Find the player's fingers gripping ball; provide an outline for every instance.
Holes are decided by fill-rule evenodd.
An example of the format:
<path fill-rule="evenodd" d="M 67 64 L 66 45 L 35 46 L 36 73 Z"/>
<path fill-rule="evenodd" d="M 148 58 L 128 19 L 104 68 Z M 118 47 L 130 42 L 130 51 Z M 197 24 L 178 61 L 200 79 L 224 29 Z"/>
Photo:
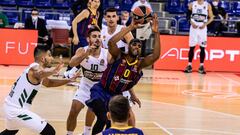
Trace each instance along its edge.
<path fill-rule="evenodd" d="M 148 23 L 151 19 L 152 18 L 152 14 L 151 9 L 147 7 L 142 5 L 143 6 L 139 6 L 134 9 L 134 11 L 132 11 L 132 16 L 134 20 L 134 21 L 139 23 L 144 24 Z"/>

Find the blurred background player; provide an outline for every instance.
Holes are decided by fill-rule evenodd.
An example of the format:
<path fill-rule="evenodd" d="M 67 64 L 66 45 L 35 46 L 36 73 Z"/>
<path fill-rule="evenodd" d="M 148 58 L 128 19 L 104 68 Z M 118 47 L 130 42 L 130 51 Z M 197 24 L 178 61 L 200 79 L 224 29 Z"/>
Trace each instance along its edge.
<path fill-rule="evenodd" d="M 91 98 L 85 102 L 89 108 L 90 107 L 97 117 L 97 120 L 93 128 L 92 133 L 93 135 L 100 133 L 103 129 L 106 124 L 106 128 L 110 128 L 110 123 L 107 119 L 108 103 L 111 98 L 115 95 L 122 94 L 123 91 L 129 90 L 138 83 L 143 74 L 142 69 L 148 66 L 153 64 L 160 56 L 160 35 L 158 31 L 158 19 L 156 14 L 155 14 L 152 21 L 153 21 L 152 29 L 155 35 L 154 50 L 152 54 L 147 56 L 143 58 L 140 57 L 141 49 L 141 41 L 137 39 L 132 39 L 129 44 L 129 51 L 126 53 L 122 53 L 120 49 L 117 46 L 117 42 L 128 33 L 132 30 L 138 28 L 139 24 L 144 22 L 144 19 L 138 20 L 138 24 L 134 19 L 131 25 L 123 29 L 111 38 L 108 43 L 108 49 L 112 57 L 108 62 L 108 67 L 104 72 L 102 77 L 99 83 L 95 84 L 91 89 Z"/>
<path fill-rule="evenodd" d="M 187 73 L 191 73 L 192 71 L 192 62 L 194 55 L 194 50 L 196 45 L 198 44 L 200 47 L 200 66 L 198 70 L 199 73 L 202 74 L 206 74 L 206 72 L 204 68 L 205 50 L 206 45 L 207 47 L 207 25 L 211 23 L 213 20 L 213 15 L 211 6 L 207 1 L 201 0 L 196 0 L 188 5 L 188 14 L 191 14 L 190 24 L 191 23 L 189 35 L 189 43 L 190 49 L 188 55 L 188 65 L 185 69 L 184 72 Z"/>
<path fill-rule="evenodd" d="M 54 74 L 58 73 L 63 66 L 63 64 L 59 64 L 54 68 L 49 68 L 53 59 L 49 50 L 48 50 L 43 46 L 37 46 L 34 51 L 34 60 L 35 62 L 31 64 L 24 70 L 22 74 L 13 85 L 11 90 L 9 94 L 5 99 L 4 108 L 6 128 L 3 132 L 0 133 L 2 135 L 14 135 L 18 132 L 20 128 L 27 128 L 33 131 L 42 135 L 55 135 L 55 131 L 53 127 L 38 115 L 34 113 L 29 110 L 32 104 L 32 102 L 41 87 L 41 84 L 47 87 L 55 87 L 60 86 L 73 81 L 77 78 L 75 77 L 71 79 L 60 80 L 54 79 L 49 79 L 48 77 Z"/>
<path fill-rule="evenodd" d="M 130 116 L 130 106 L 128 100 L 128 99 L 121 95 L 116 95 L 118 96 L 114 96 L 109 102 L 109 111 L 107 114 L 108 119 L 111 120 L 112 125 L 110 126 L 112 127 L 102 132 L 102 135 L 118 135 L 116 134 L 123 135 L 143 135 L 143 134 L 142 130 L 139 129 L 134 127 L 128 126 L 128 120 Z"/>
<path fill-rule="evenodd" d="M 107 49 L 102 48 L 101 38 L 101 34 L 99 29 L 97 28 L 91 28 L 88 33 L 88 37 L 87 39 L 89 43 L 89 45 L 85 47 L 81 47 L 77 50 L 75 55 L 71 58 L 70 62 L 70 66 L 75 66 L 80 64 L 81 65 L 83 77 L 81 78 L 79 86 L 77 90 L 73 99 L 71 108 L 67 121 L 67 135 L 72 135 L 77 123 L 77 117 L 80 111 L 84 108 L 86 100 L 90 99 L 90 90 L 93 85 L 99 81 L 102 76 L 103 71 L 106 69 L 107 65 L 108 52 Z M 90 135 L 91 133 L 91 126 L 93 122 L 95 117 L 93 112 L 92 112 L 88 109 L 86 116 L 85 123 L 85 125 L 83 134 L 86 135 Z"/>

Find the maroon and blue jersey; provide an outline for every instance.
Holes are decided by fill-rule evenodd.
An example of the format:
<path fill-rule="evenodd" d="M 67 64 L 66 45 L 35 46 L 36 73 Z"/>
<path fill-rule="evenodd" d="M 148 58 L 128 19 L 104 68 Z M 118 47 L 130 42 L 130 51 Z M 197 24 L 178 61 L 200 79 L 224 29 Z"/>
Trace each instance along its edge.
<path fill-rule="evenodd" d="M 102 132 L 102 135 L 144 135 L 142 131 L 143 130 L 141 130 L 137 128 L 130 127 L 120 128 L 112 127 Z"/>
<path fill-rule="evenodd" d="M 108 66 L 106 70 L 105 70 L 101 79 L 101 83 L 104 89 L 105 90 L 113 94 L 119 94 L 123 92 L 123 91 L 130 90 L 133 86 L 137 84 L 138 80 L 139 81 L 143 74 L 141 69 L 139 68 L 140 58 L 137 58 L 134 62 L 130 63 L 129 63 L 125 57 L 125 54 L 122 54 L 122 57 L 114 62 L 113 64 L 108 64 Z"/>
<path fill-rule="evenodd" d="M 87 11 L 88 10 L 90 14 L 89 14 L 88 18 L 86 18 L 81 21 L 77 24 L 77 30 L 79 41 L 79 46 L 84 47 L 88 45 L 88 43 L 86 37 L 87 39 L 87 35 L 89 30 L 92 26 L 96 26 L 98 21 L 96 20 L 98 20 L 97 15 L 94 15 L 88 7 Z"/>

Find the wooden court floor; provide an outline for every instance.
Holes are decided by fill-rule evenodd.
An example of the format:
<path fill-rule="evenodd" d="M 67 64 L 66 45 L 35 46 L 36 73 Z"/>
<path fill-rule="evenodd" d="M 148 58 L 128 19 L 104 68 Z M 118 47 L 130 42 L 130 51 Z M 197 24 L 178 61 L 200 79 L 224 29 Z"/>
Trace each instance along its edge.
<path fill-rule="evenodd" d="M 136 87 L 134 87 L 136 93 L 142 102 L 142 107 L 134 106 L 133 109 L 135 113 L 138 127 L 144 130 L 145 135 L 240 135 L 240 78 L 237 74 L 217 72 L 209 72 L 205 75 L 200 75 L 197 73 L 188 74 L 178 71 L 162 71 L 144 70 L 144 76 Z M 57 135 L 65 135 L 66 120 L 70 107 L 73 96 L 77 87 L 75 86 L 61 86 L 63 87 L 51 88 L 42 87 L 35 99 L 31 110 L 39 115 L 53 125 L 57 131 Z M 4 130 L 4 119 L 2 110 L 4 99 L 10 90 L 12 84 L 21 73 L 25 67 L 19 66 L 0 66 L 0 130 Z M 80 134 L 83 129 L 85 110 L 85 108 L 80 114 L 78 120 L 78 125 L 75 134 Z M 27 129 L 23 129 L 18 135 L 36 135 Z"/>

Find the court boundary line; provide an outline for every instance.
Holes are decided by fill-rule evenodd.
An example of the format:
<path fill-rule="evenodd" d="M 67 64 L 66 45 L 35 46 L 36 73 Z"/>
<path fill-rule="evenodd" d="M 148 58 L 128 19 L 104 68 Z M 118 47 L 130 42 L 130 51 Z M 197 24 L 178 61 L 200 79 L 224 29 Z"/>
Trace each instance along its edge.
<path fill-rule="evenodd" d="M 240 116 L 232 114 L 231 114 L 220 112 L 215 111 L 202 108 L 199 108 L 190 106 L 186 106 L 175 104 L 162 102 L 153 100 L 149 100 L 143 99 L 142 101 L 148 102 L 152 102 L 160 104 L 170 105 L 174 106 L 187 108 L 192 109 L 204 111 L 214 113 L 220 114 L 226 116 L 232 117 L 240 119 Z"/>
<path fill-rule="evenodd" d="M 167 129 L 178 130 L 183 130 L 196 131 L 208 132 L 213 133 L 221 133 L 229 135 L 229 134 L 234 135 L 240 135 L 237 133 L 229 132 L 214 130 L 206 130 L 202 129 L 190 128 L 169 128 Z"/>
<path fill-rule="evenodd" d="M 218 76 L 223 78 L 224 79 L 232 82 L 236 84 L 234 85 L 238 85 L 239 87 L 240 83 L 239 82 L 232 79 L 228 77 L 226 77 L 222 74 L 218 73 L 215 74 L 218 75 Z M 234 74 L 233 73 L 233 75 L 234 75 Z"/>
<path fill-rule="evenodd" d="M 158 127 L 169 135 L 173 135 L 174 134 L 169 131 L 168 132 L 169 127 L 168 129 L 163 127 L 164 126 L 161 126 L 158 122 L 154 121 L 152 122 Z"/>

